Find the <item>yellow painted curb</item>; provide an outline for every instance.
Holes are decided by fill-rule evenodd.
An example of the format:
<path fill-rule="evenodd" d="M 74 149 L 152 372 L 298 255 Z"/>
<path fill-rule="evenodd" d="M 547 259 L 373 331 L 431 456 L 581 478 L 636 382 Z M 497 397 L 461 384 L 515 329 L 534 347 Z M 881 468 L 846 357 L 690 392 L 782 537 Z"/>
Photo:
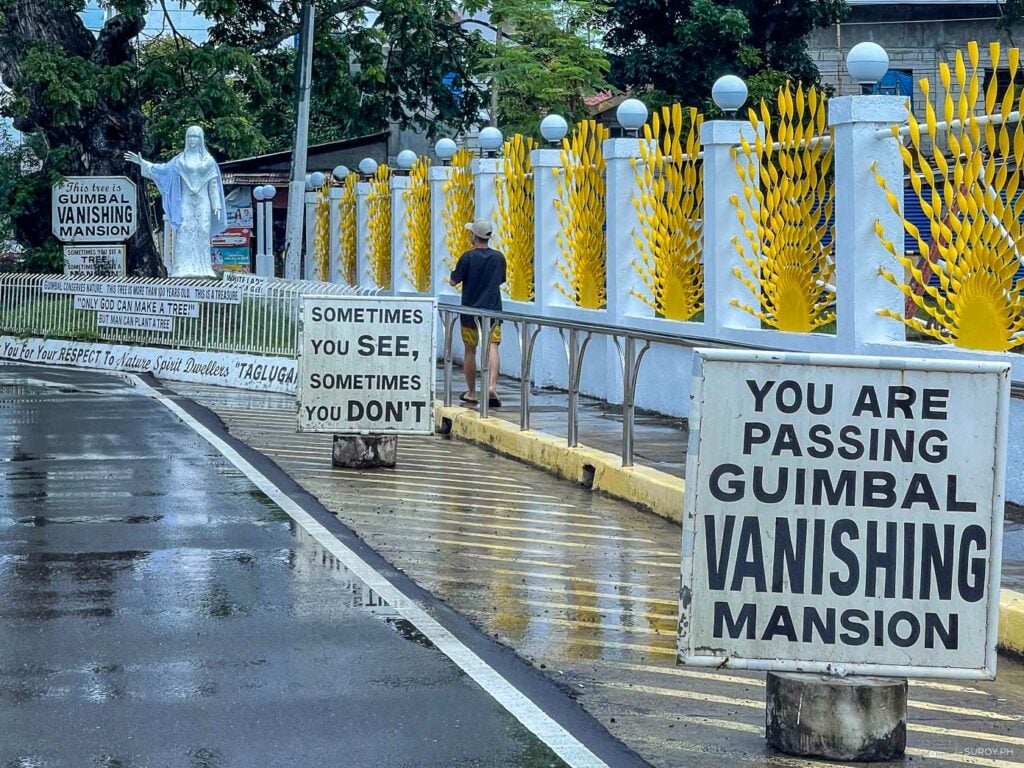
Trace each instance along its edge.
<path fill-rule="evenodd" d="M 450 421 L 452 435 L 493 448 L 497 452 L 519 459 L 562 477 L 591 487 L 640 506 L 677 523 L 681 523 L 683 503 L 683 480 L 647 467 L 622 467 L 619 456 L 583 446 L 568 448 L 564 440 L 536 430 L 520 431 L 516 424 L 495 418 L 481 419 L 477 412 L 465 408 L 437 406 L 434 411 L 438 427 L 444 419 Z"/>
<path fill-rule="evenodd" d="M 1000 610 L 998 644 L 1002 650 L 1024 655 L 1024 594 L 1003 588 L 1000 594 Z"/>
<path fill-rule="evenodd" d="M 681 525 L 683 505 L 684 480 L 647 467 L 622 468 L 619 456 L 583 446 L 568 448 L 564 439 L 534 430 L 520 431 L 516 424 L 495 418 L 481 419 L 476 411 L 459 407 L 447 407 L 437 404 L 434 416 L 439 427 L 444 419 L 450 420 L 452 435 L 489 447 L 502 454 L 516 458 L 572 481 L 583 484 L 592 472 L 592 488 L 645 508 L 666 519 Z M 1000 595 L 999 648 L 1008 652 L 1024 654 L 1024 594 L 1003 588 Z"/>

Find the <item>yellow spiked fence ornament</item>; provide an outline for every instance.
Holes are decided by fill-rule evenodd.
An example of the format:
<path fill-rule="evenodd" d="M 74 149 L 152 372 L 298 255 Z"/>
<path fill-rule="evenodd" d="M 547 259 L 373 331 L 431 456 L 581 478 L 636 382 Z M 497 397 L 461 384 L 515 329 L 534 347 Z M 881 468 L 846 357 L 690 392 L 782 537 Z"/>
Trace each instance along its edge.
<path fill-rule="evenodd" d="M 461 254 L 468 249 L 468 236 L 464 225 L 475 220 L 474 185 L 471 167 L 472 155 L 466 148 L 457 150 L 451 161 L 451 175 L 444 183 L 442 188 L 445 196 L 445 203 L 442 216 L 445 229 L 445 242 L 448 253 L 446 264 L 450 270 L 454 268 L 456 261 Z"/>
<path fill-rule="evenodd" d="M 367 198 L 369 247 L 368 251 L 369 273 L 376 286 L 384 290 L 390 290 L 392 281 L 391 252 L 391 198 L 390 185 L 391 171 L 389 167 L 380 165 L 370 182 L 371 187 Z"/>
<path fill-rule="evenodd" d="M 338 239 L 339 245 L 339 265 L 340 275 L 347 285 L 354 286 L 358 283 L 357 268 L 356 185 L 359 177 L 354 173 L 350 173 L 345 177 L 342 187 L 342 191 L 339 201 Z"/>
<path fill-rule="evenodd" d="M 736 268 L 733 272 L 758 302 L 757 307 L 734 300 L 732 304 L 760 319 L 764 325 L 784 331 L 808 333 L 834 321 L 833 185 L 830 174 L 833 158 L 831 140 L 827 133 L 827 102 L 820 90 L 787 84 L 778 91 L 778 119 L 774 121 L 767 103 L 761 102 L 760 111 L 748 110 L 755 137 L 753 144 L 743 139 L 736 153 L 736 167 L 744 185 L 744 200 L 732 199 L 745 234 L 732 240 L 747 270 Z M 745 212 L 745 206 L 753 208 L 752 217 Z"/>
<path fill-rule="evenodd" d="M 537 147 L 533 139 L 516 134 L 505 143 L 502 165 L 503 173 L 496 177 L 495 232 L 498 246 L 505 254 L 507 266 L 506 293 L 514 300 L 527 302 L 534 300 L 534 175 L 530 152 Z"/>
<path fill-rule="evenodd" d="M 330 185 L 325 183 L 317 192 L 317 198 L 314 221 L 314 262 L 316 266 L 316 280 L 329 282 L 330 223 Z"/>
<path fill-rule="evenodd" d="M 702 117 L 694 107 L 685 112 L 678 103 L 653 114 L 651 121 L 644 126 L 645 141 L 640 143 L 640 159 L 633 164 L 639 193 L 633 202 L 638 214 L 641 237 L 633 235 L 641 258 L 633 264 L 645 291 L 635 290 L 631 293 L 649 306 L 661 317 L 687 322 L 704 309 L 703 239 L 701 222 L 703 217 L 703 163 L 699 158 Z"/>
<path fill-rule="evenodd" d="M 431 236 L 429 174 L 430 162 L 427 157 L 422 156 L 417 158 L 410 171 L 410 184 L 403 194 L 405 206 L 404 234 L 405 250 L 405 277 L 417 292 L 429 292 L 431 285 Z"/>
<path fill-rule="evenodd" d="M 1021 186 L 1021 169 L 1024 165 L 1024 129 L 1019 120 L 987 119 L 1024 110 L 1024 90 L 1018 84 L 1020 64 L 1019 49 L 1006 50 L 1005 63 L 998 42 L 989 45 L 989 62 L 994 70 L 1008 73 L 1007 80 L 991 77 L 987 87 L 982 87 L 987 68 L 979 64 L 979 47 L 973 42 L 968 44 L 966 61 L 962 51 L 957 52 L 952 72 L 947 62 L 939 65 L 940 91 L 932 96 L 932 86 L 927 77 L 919 82 L 927 103 L 924 126 L 911 114 L 909 118 L 910 147 L 899 145 L 911 184 L 930 226 L 926 233 L 904 218 L 904 228 L 917 243 L 921 256 L 898 254 L 892 239 L 904 233 L 887 233 L 877 220 L 876 233 L 900 266 L 895 271 L 883 270 L 881 276 L 900 288 L 912 312 L 902 314 L 882 309 L 879 313 L 900 321 L 921 334 L 965 348 L 993 351 L 1008 351 L 1024 345 L 1024 279 L 1016 278 L 1024 251 L 1024 195 Z M 899 200 L 876 172 L 875 179 L 885 191 L 891 209 L 900 214 Z M 939 125 L 940 115 L 948 130 Z"/>
<path fill-rule="evenodd" d="M 556 267 L 564 279 L 554 287 L 577 306 L 592 309 L 603 309 L 606 304 L 606 245 L 605 228 L 606 204 L 605 163 L 602 144 L 610 135 L 606 127 L 591 119 L 579 124 L 570 136 L 562 140 L 562 168 L 554 168 L 558 196 L 554 202 L 560 228 L 556 238 L 561 255 Z"/>

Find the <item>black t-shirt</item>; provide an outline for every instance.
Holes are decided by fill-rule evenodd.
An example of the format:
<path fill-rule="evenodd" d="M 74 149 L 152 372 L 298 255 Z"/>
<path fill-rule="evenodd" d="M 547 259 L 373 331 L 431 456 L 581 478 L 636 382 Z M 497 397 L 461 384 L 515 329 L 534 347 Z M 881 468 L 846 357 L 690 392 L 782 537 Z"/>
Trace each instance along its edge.
<path fill-rule="evenodd" d="M 500 311 L 502 307 L 500 286 L 506 281 L 506 260 L 502 253 L 490 248 L 476 248 L 463 253 L 451 274 L 452 283 L 462 283 L 462 306 L 495 311 Z M 462 315 L 461 324 L 471 326 L 475 324 L 475 317 Z"/>

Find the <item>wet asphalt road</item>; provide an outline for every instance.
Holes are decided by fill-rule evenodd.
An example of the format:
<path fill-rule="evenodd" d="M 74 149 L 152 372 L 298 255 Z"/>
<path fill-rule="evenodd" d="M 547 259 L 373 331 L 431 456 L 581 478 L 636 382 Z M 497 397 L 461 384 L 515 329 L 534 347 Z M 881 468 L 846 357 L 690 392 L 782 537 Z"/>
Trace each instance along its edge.
<path fill-rule="evenodd" d="M 223 766 L 446 766 L 546 766 L 563 764 L 492 699 L 310 539 L 240 473 L 166 409 L 107 374 L 0 365 L 0 766 L 215 768 Z"/>

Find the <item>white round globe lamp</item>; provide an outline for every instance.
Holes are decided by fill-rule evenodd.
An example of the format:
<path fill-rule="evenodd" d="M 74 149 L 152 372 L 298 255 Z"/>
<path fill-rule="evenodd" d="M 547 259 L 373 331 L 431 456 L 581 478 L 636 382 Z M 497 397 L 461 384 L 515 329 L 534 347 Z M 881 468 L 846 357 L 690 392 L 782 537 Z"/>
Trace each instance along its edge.
<path fill-rule="evenodd" d="M 319 190 L 324 185 L 325 175 L 321 172 L 317 171 L 309 174 L 307 177 L 307 189 L 311 191 Z"/>
<path fill-rule="evenodd" d="M 457 150 L 457 146 L 453 140 L 449 138 L 442 138 L 436 142 L 434 149 L 435 154 L 444 165 L 448 165 L 452 159 Z"/>
<path fill-rule="evenodd" d="M 550 114 L 543 118 L 540 124 L 540 131 L 543 138 L 547 141 L 553 144 L 558 144 L 566 135 L 568 131 L 568 125 L 566 121 L 562 116 L 555 114 Z"/>
<path fill-rule="evenodd" d="M 748 88 L 743 79 L 734 75 L 726 75 L 717 79 L 712 88 L 712 99 L 716 106 L 724 112 L 729 118 L 735 118 L 735 113 L 741 108 L 748 98 Z"/>
<path fill-rule="evenodd" d="M 889 57 L 884 48 L 876 43 L 870 42 L 863 42 L 856 45 L 851 49 L 846 58 L 846 68 L 851 78 L 860 85 L 864 94 L 870 93 L 874 85 L 878 83 L 889 69 Z"/>
<path fill-rule="evenodd" d="M 417 157 L 414 151 L 406 149 L 399 152 L 396 158 L 396 164 L 399 169 L 403 171 L 408 171 L 412 168 L 416 161 Z"/>
<path fill-rule="evenodd" d="M 273 199 L 276 196 L 277 190 L 273 185 L 265 185 L 259 188 L 262 190 L 263 197 L 262 199 L 269 201 Z"/>
<path fill-rule="evenodd" d="M 621 127 L 625 130 L 627 135 L 632 136 L 636 136 L 641 128 L 647 121 L 649 114 L 648 108 L 640 100 L 631 98 L 624 101 L 620 104 L 616 110 L 616 118 Z"/>
<path fill-rule="evenodd" d="M 349 167 L 342 165 L 338 165 L 332 170 L 332 174 L 335 180 L 343 183 L 350 173 Z"/>
<path fill-rule="evenodd" d="M 371 158 L 368 157 L 361 160 L 358 165 L 358 169 L 361 175 L 365 177 L 373 176 L 376 172 L 379 164 Z"/>
<path fill-rule="evenodd" d="M 497 127 L 489 126 L 481 130 L 478 137 L 480 148 L 485 155 L 493 157 L 501 148 L 504 140 L 502 132 Z"/>
<path fill-rule="evenodd" d="M 265 199 L 264 194 L 264 186 L 256 186 L 252 191 L 252 195 L 254 199 L 258 201 L 262 201 Z"/>

